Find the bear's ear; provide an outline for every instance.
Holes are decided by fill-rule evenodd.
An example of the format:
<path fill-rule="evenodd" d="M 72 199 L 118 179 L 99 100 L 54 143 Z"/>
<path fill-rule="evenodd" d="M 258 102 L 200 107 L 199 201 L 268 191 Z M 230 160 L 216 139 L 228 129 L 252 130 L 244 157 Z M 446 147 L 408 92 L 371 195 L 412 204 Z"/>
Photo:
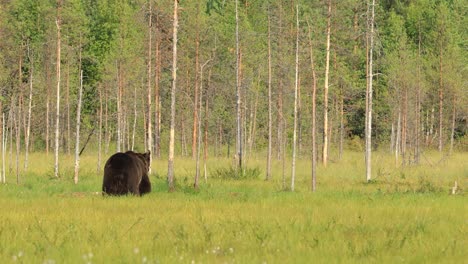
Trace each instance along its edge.
<path fill-rule="evenodd" d="M 150 162 L 151 153 L 148 149 L 148 152 L 144 153 L 144 157 L 146 161 Z"/>

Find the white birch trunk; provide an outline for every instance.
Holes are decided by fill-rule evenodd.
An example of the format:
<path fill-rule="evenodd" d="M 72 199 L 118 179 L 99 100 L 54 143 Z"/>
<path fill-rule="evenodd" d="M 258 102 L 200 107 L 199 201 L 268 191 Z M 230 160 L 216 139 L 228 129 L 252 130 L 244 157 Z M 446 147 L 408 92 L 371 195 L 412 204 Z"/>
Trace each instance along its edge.
<path fill-rule="evenodd" d="M 175 116 L 176 112 L 175 110 L 177 75 L 177 46 L 178 38 L 177 40 L 178 26 L 178 0 L 174 0 L 174 6 L 173 29 L 173 50 L 172 77 L 171 100 L 171 105 L 170 130 L 169 150 L 168 165 L 168 183 L 169 191 L 175 191 L 174 180 L 174 156 L 175 134 Z"/>
<path fill-rule="evenodd" d="M 80 141 L 80 135 L 81 115 L 82 98 L 83 82 L 83 71 L 80 71 L 80 84 L 78 98 L 77 112 L 76 121 L 76 132 L 75 153 L 75 157 L 74 178 L 74 183 L 77 184 L 79 179 L 79 173 L 80 159 L 79 155 Z"/>
<path fill-rule="evenodd" d="M 196 189 L 198 189 L 199 185 L 200 171 L 201 173 L 200 166 L 200 162 L 201 144 L 202 132 L 201 134 L 202 112 L 202 108 L 203 86 L 203 70 L 205 66 L 209 63 L 211 59 L 210 59 L 204 63 L 200 68 L 200 79 L 199 90 L 199 94 L 197 97 L 199 101 L 198 100 L 197 122 L 198 130 L 197 141 L 198 139 L 196 154 L 196 174 L 195 178 L 194 187 Z M 206 180 L 206 172 L 205 174 L 205 182 Z M 205 168 L 205 173 L 206 171 L 206 167 Z M 205 165 L 206 166 L 206 162 Z"/>
<path fill-rule="evenodd" d="M 312 78 L 313 83 L 312 86 L 312 132 L 311 130 L 312 136 L 312 191 L 315 192 L 316 190 L 316 169 L 317 159 L 316 126 L 316 87 L 317 81 L 314 61 L 313 56 L 313 52 L 312 37 L 310 25 L 308 25 L 309 35 L 310 57 L 311 62 Z"/>
<path fill-rule="evenodd" d="M 294 191 L 295 187 L 295 181 L 296 159 L 296 152 L 297 138 L 298 104 L 298 91 L 299 57 L 299 13 L 298 15 L 299 9 L 298 4 L 296 7 L 296 44 L 295 67 L 295 82 L 294 105 L 294 122 L 293 139 L 292 162 L 291 186 L 291 191 Z"/>
<path fill-rule="evenodd" d="M 268 144 L 267 157 L 267 161 L 266 180 L 270 180 L 271 178 L 271 167 L 272 145 L 272 79 L 271 46 L 271 29 L 270 14 L 268 17 Z"/>
<path fill-rule="evenodd" d="M 99 89 L 99 121 L 98 140 L 98 154 L 97 171 L 98 173 L 101 171 L 102 157 L 102 138 L 103 132 L 102 134 L 103 116 L 103 98 L 101 89 Z"/>
<path fill-rule="evenodd" d="M 133 151 L 134 150 L 135 142 L 135 135 L 136 131 L 137 117 L 137 100 L 136 85 L 134 88 L 134 117 L 133 121 L 132 136 L 131 150 Z"/>
<path fill-rule="evenodd" d="M 16 162 L 16 174 L 17 184 L 21 183 L 20 182 L 19 163 L 20 148 L 21 134 L 21 125 L 20 127 L 21 119 L 21 101 L 19 97 L 18 98 L 18 105 L 14 108 L 16 108 L 16 110 L 14 114 L 15 136 L 16 140 L 16 154 L 15 158 Z"/>
<path fill-rule="evenodd" d="M 372 123 L 372 106 L 373 84 L 373 61 L 374 27 L 374 12 L 375 0 L 372 0 L 371 8 L 370 29 L 370 39 L 369 62 L 368 80 L 369 84 L 368 107 L 366 129 L 366 160 L 365 158 L 366 164 L 366 181 L 370 183 L 371 177 L 371 158 L 372 150 L 371 145 Z"/>
<path fill-rule="evenodd" d="M 237 156 L 237 168 L 240 173 L 242 173 L 242 157 L 243 154 L 242 151 L 243 140 L 242 135 L 242 128 L 241 105 L 241 95 L 240 72 L 240 54 L 239 31 L 239 25 L 238 4 L 238 0 L 235 0 L 235 7 L 236 29 L 236 101 L 237 123 L 237 142 L 236 146 Z"/>
<path fill-rule="evenodd" d="M 323 158 L 322 162 L 325 167 L 327 166 L 328 158 L 328 95 L 329 81 L 330 47 L 331 25 L 331 0 L 328 0 L 327 34 L 326 39 L 326 58 L 324 88 L 324 116 L 323 139 L 323 149 L 322 154 Z"/>
<path fill-rule="evenodd" d="M 33 86 L 33 77 L 34 67 L 33 56 L 34 55 L 30 54 L 30 59 L 31 63 L 30 68 L 30 72 L 29 91 L 28 106 L 27 127 L 25 133 L 25 154 L 24 169 L 27 170 L 28 168 L 29 149 L 30 139 L 31 118 L 32 110 L 32 106 Z"/>
<path fill-rule="evenodd" d="M 56 118 L 55 137 L 54 154 L 55 160 L 54 171 L 54 175 L 57 179 L 59 176 L 59 148 L 60 126 L 60 84 L 61 74 L 60 70 L 61 66 L 61 44 L 60 25 L 61 27 L 60 9 L 61 1 L 59 0 L 58 3 L 58 16 L 56 21 L 57 31 L 57 49 L 56 72 L 56 80 L 57 84 L 56 95 Z"/>
<path fill-rule="evenodd" d="M 151 73 L 152 65 L 152 9 L 151 0 L 149 0 L 149 4 L 150 4 L 149 8 L 150 16 L 149 14 L 148 31 L 149 36 L 148 45 L 148 54 L 147 77 L 147 101 L 148 107 L 147 112 L 148 110 L 147 119 L 148 117 L 147 126 L 148 126 L 147 133 L 147 151 L 150 151 L 150 163 L 149 174 L 151 174 L 151 167 L 152 155 L 151 153 L 153 149 L 153 144 L 152 137 L 153 139 L 152 130 L 152 90 L 151 86 L 152 72 Z"/>

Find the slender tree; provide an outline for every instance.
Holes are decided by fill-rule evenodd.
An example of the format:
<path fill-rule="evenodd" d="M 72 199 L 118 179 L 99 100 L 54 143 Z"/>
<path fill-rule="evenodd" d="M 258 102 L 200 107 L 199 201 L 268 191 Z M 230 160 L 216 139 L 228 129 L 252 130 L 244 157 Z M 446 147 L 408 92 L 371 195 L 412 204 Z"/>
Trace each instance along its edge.
<path fill-rule="evenodd" d="M 56 80 L 57 84 L 56 89 L 56 117 L 55 138 L 55 143 L 54 147 L 55 153 L 55 157 L 54 176 L 58 178 L 59 176 L 59 149 L 60 127 L 60 96 L 61 64 L 61 12 L 62 0 L 57 0 L 57 17 L 56 21 L 57 33 L 57 46 L 56 51 L 57 55 L 56 62 Z"/>
<path fill-rule="evenodd" d="M 317 159 L 316 126 L 316 100 L 317 82 L 315 66 L 313 52 L 312 38 L 311 27 L 308 21 L 309 40 L 310 58 L 311 63 L 312 79 L 312 126 L 311 130 L 312 136 L 312 191 L 315 192 L 316 188 L 316 173 Z"/>
<path fill-rule="evenodd" d="M 148 51 L 147 74 L 147 119 L 148 117 L 147 124 L 147 150 L 152 151 L 153 147 L 152 118 L 152 88 L 151 84 L 152 74 L 152 16 L 152 0 L 149 0 L 149 10 L 148 33 Z M 151 173 L 151 166 L 152 156 L 150 151 L 150 166 L 149 173 Z"/>
<path fill-rule="evenodd" d="M 80 143 L 80 136 L 81 114 L 82 101 L 83 79 L 83 71 L 80 71 L 80 83 L 78 95 L 77 109 L 76 112 L 76 130 L 75 151 L 75 157 L 74 178 L 74 183 L 77 184 L 79 179 L 79 175 L 80 157 L 79 153 Z"/>
<path fill-rule="evenodd" d="M 236 142 L 237 160 L 237 168 L 240 173 L 242 173 L 243 167 L 242 167 L 243 151 L 242 144 L 243 146 L 242 128 L 242 124 L 241 101 L 241 93 L 242 93 L 241 89 L 240 76 L 241 72 L 240 65 L 240 54 L 239 31 L 239 23 L 238 4 L 238 0 L 235 0 L 235 8 L 236 30 L 236 106 L 237 128 L 237 138 Z"/>
<path fill-rule="evenodd" d="M 198 124 L 198 140 L 196 152 L 196 173 L 194 187 L 196 189 L 198 189 L 199 185 L 200 171 L 200 164 L 201 142 L 201 138 L 202 138 L 201 134 L 202 112 L 202 108 L 203 86 L 203 73 L 204 67 L 212 60 L 210 59 L 200 66 L 200 86 L 198 98 L 199 102 L 198 103 L 199 108 L 197 112 L 199 116 L 197 116 Z"/>
<path fill-rule="evenodd" d="M 323 158 L 322 162 L 325 167 L 327 166 L 328 158 L 328 132 L 329 134 L 328 127 L 328 99 L 329 79 L 329 75 L 330 53 L 330 48 L 331 26 L 332 4 L 331 0 L 327 0 L 328 8 L 327 22 L 326 45 L 325 77 L 324 84 L 324 116 L 323 139 L 323 149 L 322 154 Z"/>
<path fill-rule="evenodd" d="M 5 158 L 7 141 L 6 143 L 7 136 L 6 134 L 7 132 L 5 128 L 5 114 L 6 113 L 2 112 L 2 166 L 1 175 L 2 183 L 6 183 L 6 165 Z"/>
<path fill-rule="evenodd" d="M 103 134 L 102 130 L 103 122 L 103 100 L 102 89 L 100 86 L 99 93 L 99 112 L 98 131 L 98 152 L 97 171 L 98 173 L 101 172 L 102 154 L 102 140 Z"/>
<path fill-rule="evenodd" d="M 198 71 L 199 67 L 199 45 L 200 41 L 199 40 L 199 2 L 197 2 L 196 8 L 195 37 L 195 71 L 194 96 L 193 119 L 192 147 L 192 159 L 198 159 L 200 158 L 195 156 L 198 155 L 197 142 L 197 136 L 200 132 L 199 127 L 199 120 L 198 122 L 199 115 L 198 111 L 202 108 L 198 106 L 199 101 L 198 97 L 200 93 L 199 92 L 199 75 Z"/>
<path fill-rule="evenodd" d="M 268 15 L 268 144 L 267 157 L 267 161 L 266 180 L 270 180 L 271 178 L 271 167 L 272 145 L 272 73 L 271 50 L 271 26 L 270 15 Z"/>
<path fill-rule="evenodd" d="M 295 185 L 295 180 L 296 160 L 296 156 L 297 134 L 298 112 L 298 92 L 299 70 L 299 13 L 298 15 L 299 9 L 298 4 L 296 7 L 296 44 L 295 67 L 295 77 L 294 110 L 294 121 L 293 140 L 292 163 L 291 189 L 291 191 L 294 191 Z"/>
<path fill-rule="evenodd" d="M 370 29 L 369 36 L 370 41 L 369 52 L 369 63 L 367 76 L 368 82 L 368 87 L 369 87 L 367 96 L 368 100 L 367 101 L 368 103 L 366 115 L 367 116 L 366 131 L 365 135 L 366 137 L 366 148 L 365 152 L 366 160 L 365 158 L 366 166 L 366 181 L 370 183 L 371 177 L 371 155 L 372 150 L 371 145 L 372 123 L 372 113 L 373 77 L 373 57 L 374 35 L 374 14 L 375 0 L 374 0 L 370 3 L 370 10 L 369 31 Z"/>
<path fill-rule="evenodd" d="M 178 19 L 178 0 L 174 0 L 173 28 L 173 38 L 172 47 L 173 51 L 172 64 L 172 77 L 171 100 L 171 105 L 170 128 L 169 152 L 168 165 L 168 181 L 169 191 L 175 191 L 174 178 L 174 156 L 175 134 L 175 113 L 176 115 L 175 106 L 176 99 L 177 61 L 177 47 Z"/>
<path fill-rule="evenodd" d="M 32 107 L 33 89 L 33 85 L 34 63 L 34 53 L 33 55 L 31 49 L 28 45 L 28 53 L 30 64 L 29 89 L 28 106 L 27 127 L 25 133 L 25 154 L 24 169 L 27 170 L 28 168 L 29 149 L 30 139 L 31 123 Z"/>

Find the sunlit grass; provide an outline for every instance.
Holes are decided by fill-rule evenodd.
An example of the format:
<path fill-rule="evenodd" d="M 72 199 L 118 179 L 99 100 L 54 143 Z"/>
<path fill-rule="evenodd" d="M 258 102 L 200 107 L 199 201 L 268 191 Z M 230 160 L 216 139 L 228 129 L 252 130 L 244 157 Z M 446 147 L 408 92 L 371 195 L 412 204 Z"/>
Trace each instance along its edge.
<path fill-rule="evenodd" d="M 208 178 L 206 183 L 201 172 L 200 190 L 193 190 L 195 162 L 189 158 L 177 158 L 175 163 L 177 184 L 177 191 L 169 194 L 165 180 L 167 169 L 167 160 L 155 160 L 152 167 L 153 192 L 143 197 L 102 197 L 100 193 L 102 176 L 97 170 L 96 156 L 84 155 L 81 159 L 80 183 L 73 184 L 73 157 L 64 156 L 61 161 L 61 178 L 53 178 L 53 155 L 31 154 L 28 172 L 21 169 L 20 185 L 16 184 L 15 172 L 7 173 L 7 185 L 0 185 L 0 263 L 250 263 L 361 263 L 366 262 L 393 263 L 398 262 L 421 263 L 462 263 L 468 254 L 466 221 L 468 217 L 465 190 L 468 178 L 467 153 L 458 153 L 447 158 L 437 153 L 429 153 L 419 166 L 396 167 L 392 155 L 376 152 L 374 156 L 374 182 L 365 184 L 363 153 L 346 153 L 341 161 L 333 160 L 326 167 L 318 166 L 318 188 L 316 193 L 310 192 L 310 160 L 298 159 L 295 193 L 289 191 L 291 169 L 289 159 L 284 165 L 286 187 L 283 184 L 283 162 L 275 160 L 273 166 L 273 179 L 269 182 L 264 180 L 265 164 L 263 160 L 248 159 L 248 168 L 259 168 L 261 172 L 258 179 L 234 180 L 223 180 L 211 178 L 216 169 L 232 166 L 232 160 L 222 158 L 208 159 Z M 454 181 L 458 181 L 459 191 L 456 195 L 449 194 Z"/>

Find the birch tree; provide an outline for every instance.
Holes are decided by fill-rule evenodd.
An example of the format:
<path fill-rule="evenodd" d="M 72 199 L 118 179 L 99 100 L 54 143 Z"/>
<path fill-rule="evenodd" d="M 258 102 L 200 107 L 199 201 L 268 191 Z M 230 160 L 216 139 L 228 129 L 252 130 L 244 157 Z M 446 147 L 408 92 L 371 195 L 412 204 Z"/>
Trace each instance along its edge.
<path fill-rule="evenodd" d="M 328 100 L 329 78 L 330 52 L 330 48 L 331 26 L 331 17 L 332 5 L 331 0 L 328 0 L 327 30 L 326 41 L 326 54 L 325 69 L 324 92 L 324 116 L 323 139 L 323 149 L 322 154 L 323 158 L 322 162 L 325 167 L 327 166 L 328 156 L 328 132 L 329 134 L 328 127 Z"/>
<path fill-rule="evenodd" d="M 316 191 L 316 167 L 317 163 L 316 134 L 316 94 L 317 88 L 316 86 L 317 82 L 315 66 L 313 52 L 312 38 L 311 27 L 308 21 L 309 41 L 310 57 L 312 76 L 312 128 L 311 126 L 312 139 L 312 191 Z"/>
<path fill-rule="evenodd" d="M 174 156 L 175 134 L 175 106 L 176 99 L 177 69 L 177 47 L 178 19 L 178 0 L 174 0 L 173 26 L 173 38 L 172 47 L 173 51 L 172 64 L 172 83 L 171 92 L 170 129 L 169 149 L 168 166 L 168 181 L 169 191 L 175 191 L 174 180 Z"/>
<path fill-rule="evenodd" d="M 298 4 L 296 7 L 296 44 L 295 67 L 295 87 L 294 92 L 295 90 L 294 97 L 294 121 L 293 140 L 292 163 L 291 189 L 291 191 L 294 191 L 295 185 L 295 180 L 296 160 L 296 156 L 297 134 L 298 112 L 298 90 L 299 68 L 299 13 L 298 15 L 299 9 Z"/>
<path fill-rule="evenodd" d="M 372 123 L 372 106 L 373 84 L 373 57 L 374 35 L 374 12 L 375 0 L 368 4 L 370 5 L 369 36 L 369 42 L 370 40 L 369 49 L 369 61 L 367 77 L 368 81 L 368 92 L 366 95 L 367 100 L 366 124 L 365 128 L 366 146 L 365 154 L 366 172 L 366 181 L 369 182 L 371 181 L 371 155 L 372 150 L 371 145 Z"/>
<path fill-rule="evenodd" d="M 237 138 L 236 142 L 237 160 L 237 168 L 240 173 L 242 173 L 242 159 L 243 151 L 242 147 L 243 143 L 242 130 L 241 102 L 241 96 L 242 90 L 241 92 L 240 75 L 240 54 L 239 31 L 239 23 L 238 4 L 238 0 L 235 0 L 235 8 L 236 30 L 236 88 L 236 106 L 237 128 Z"/>
<path fill-rule="evenodd" d="M 268 142 L 267 157 L 267 161 L 266 180 L 270 180 L 271 178 L 271 166 L 272 144 L 272 73 L 271 50 L 271 26 L 270 15 L 268 15 Z"/>
<path fill-rule="evenodd" d="M 192 147 L 192 159 L 200 159 L 197 155 L 198 155 L 197 142 L 197 136 L 200 132 L 199 127 L 200 127 L 198 119 L 199 119 L 199 110 L 202 108 L 198 106 L 200 100 L 198 98 L 199 94 L 199 72 L 198 74 L 199 66 L 199 42 L 200 44 L 199 37 L 199 3 L 197 3 L 196 8 L 195 36 L 195 71 L 194 96 L 193 119 Z"/>
<path fill-rule="evenodd" d="M 152 157 L 151 153 L 153 149 L 153 144 L 152 137 L 153 139 L 152 128 L 152 88 L 151 84 L 152 74 L 152 30 L 152 0 L 149 0 L 149 10 L 148 33 L 148 51 L 147 74 L 147 119 L 148 117 L 147 124 L 147 148 L 150 152 L 150 165 L 149 172 L 151 175 L 151 165 Z"/>
<path fill-rule="evenodd" d="M 59 176 L 59 155 L 60 121 L 60 82 L 61 74 L 60 70 L 61 66 L 61 35 L 60 31 L 61 23 L 61 10 L 62 0 L 57 0 L 57 17 L 56 21 L 57 33 L 57 44 L 56 51 L 57 55 L 56 62 L 56 84 L 57 82 L 56 90 L 56 118 L 55 137 L 54 154 L 55 160 L 54 171 L 54 175 L 57 179 Z"/>
<path fill-rule="evenodd" d="M 30 47 L 28 47 L 28 53 L 30 64 L 29 88 L 28 106 L 27 127 L 25 133 L 25 154 L 24 169 L 26 170 L 28 169 L 29 147 L 30 141 L 31 121 L 32 107 L 33 89 L 33 85 L 34 63 L 34 55 L 32 52 Z"/>
<path fill-rule="evenodd" d="M 78 96 L 76 119 L 76 130 L 75 151 L 75 157 L 74 178 L 74 183 L 77 184 L 79 179 L 79 174 L 80 158 L 79 154 L 80 142 L 80 136 L 81 114 L 82 101 L 83 79 L 83 71 L 80 71 L 80 82 Z"/>

